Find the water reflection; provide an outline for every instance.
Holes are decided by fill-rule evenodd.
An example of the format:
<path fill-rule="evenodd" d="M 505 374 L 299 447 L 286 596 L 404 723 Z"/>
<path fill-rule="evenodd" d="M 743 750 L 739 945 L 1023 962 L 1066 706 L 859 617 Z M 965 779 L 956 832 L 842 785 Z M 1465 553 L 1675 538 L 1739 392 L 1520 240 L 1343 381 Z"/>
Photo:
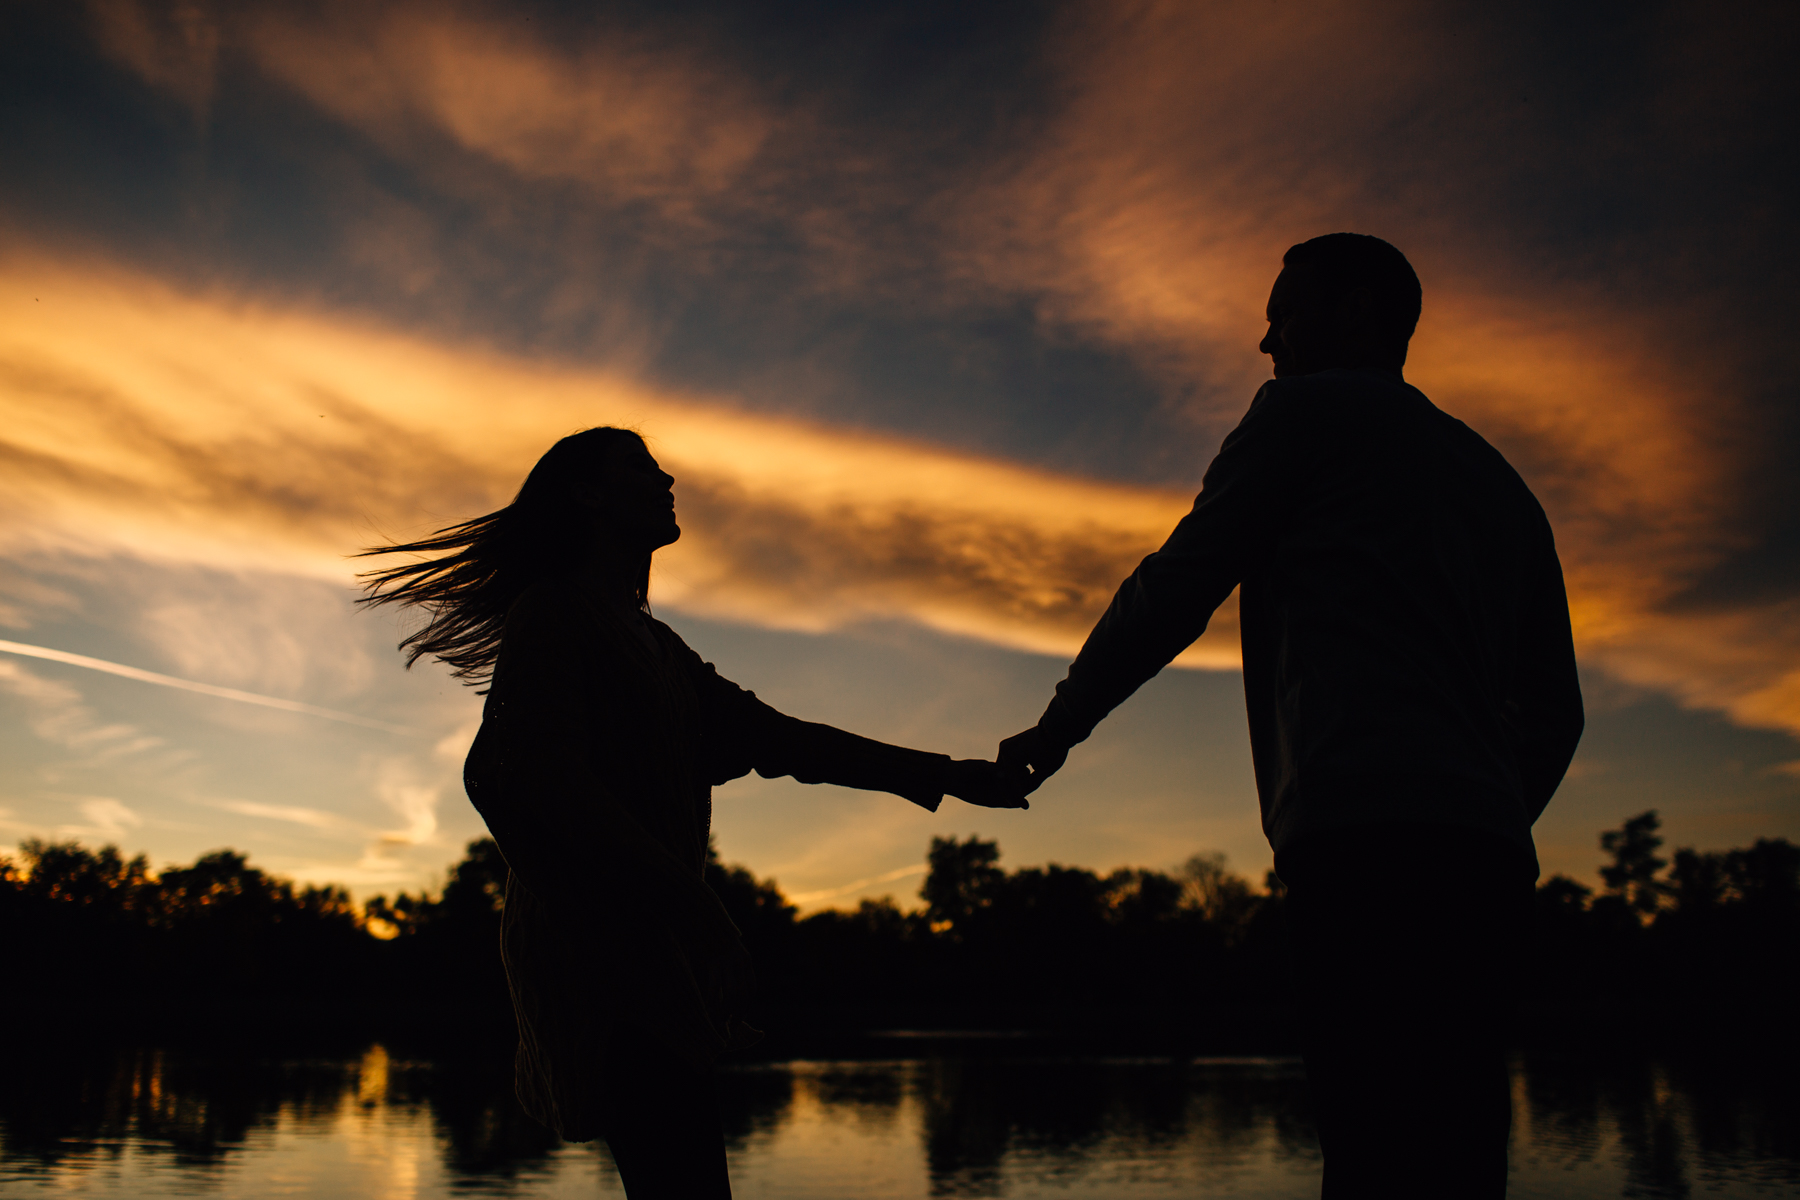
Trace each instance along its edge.
<path fill-rule="evenodd" d="M 1318 1166 L 1298 1067 L 1280 1060 L 1113 1060 L 965 1053 L 906 1058 L 746 1065 L 727 1072 L 721 1083 L 735 1186 L 740 1197 L 1208 1196 L 1294 1198 L 1316 1195 Z M 524 1197 L 620 1193 L 603 1147 L 565 1145 L 523 1116 L 511 1097 L 503 1054 L 421 1061 L 376 1045 L 357 1054 L 302 1057 L 156 1050 L 14 1053 L 0 1086 L 0 1194 L 316 1196 L 393 1200 L 485 1195 Z M 1714 1061 L 1599 1065 L 1533 1059 L 1515 1074 L 1514 1197 L 1793 1195 L 1800 1191 L 1800 1111 L 1784 1072 Z"/>
<path fill-rule="evenodd" d="M 1775 1063 L 1695 1058 L 1680 1061 L 1614 1064 L 1603 1070 L 1574 1069 L 1568 1064 L 1536 1064 L 1515 1074 L 1513 1176 L 1539 1189 L 1522 1195 L 1614 1195 L 1681 1198 L 1691 1195 L 1800 1195 L 1800 1101 L 1794 1093 L 1791 1070 Z M 1559 1192 L 1558 1180 L 1585 1176 L 1617 1179 L 1612 1192 Z"/>

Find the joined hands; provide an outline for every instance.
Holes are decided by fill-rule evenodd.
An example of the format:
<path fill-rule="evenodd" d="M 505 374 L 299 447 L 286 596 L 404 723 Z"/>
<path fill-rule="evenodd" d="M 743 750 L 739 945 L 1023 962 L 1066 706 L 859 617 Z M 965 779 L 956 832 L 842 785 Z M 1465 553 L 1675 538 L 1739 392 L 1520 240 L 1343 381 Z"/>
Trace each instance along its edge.
<path fill-rule="evenodd" d="M 1013 787 L 1025 796 L 1036 790 L 1063 765 L 1067 758 L 1069 748 L 1054 739 L 1040 726 L 1035 726 L 1000 742 L 997 766 L 1009 779 Z"/>
<path fill-rule="evenodd" d="M 943 787 L 943 792 L 974 805 L 992 808 L 1030 808 L 1025 796 L 1030 789 L 1016 772 L 1008 772 L 995 762 L 976 760 L 952 760 Z"/>
<path fill-rule="evenodd" d="M 1027 796 L 1036 790 L 1065 763 L 1069 749 L 1038 725 L 1000 742 L 997 761 L 977 760 L 953 760 L 942 789 L 944 793 L 981 807 L 1029 809 Z"/>

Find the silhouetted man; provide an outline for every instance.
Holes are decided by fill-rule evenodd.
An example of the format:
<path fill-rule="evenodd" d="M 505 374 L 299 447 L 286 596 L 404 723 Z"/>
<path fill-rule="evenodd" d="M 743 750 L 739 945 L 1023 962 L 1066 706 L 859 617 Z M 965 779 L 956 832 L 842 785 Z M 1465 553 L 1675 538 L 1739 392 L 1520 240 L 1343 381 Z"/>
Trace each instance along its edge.
<path fill-rule="evenodd" d="M 1507 1000 L 1520 970 L 1517 943 L 1538 870 L 1530 829 L 1563 777 L 1584 725 L 1565 592 L 1549 523 L 1530 491 L 1497 451 L 1402 380 L 1401 370 L 1421 306 L 1420 283 L 1404 256 L 1384 240 L 1336 233 L 1290 248 L 1270 297 L 1264 351 L 1275 370 L 1209 468 L 1192 511 L 1120 587 L 1037 726 L 1001 743 L 1001 763 L 1043 781 L 1107 714 L 1199 636 L 1216 608 L 1239 585 L 1243 672 L 1262 818 L 1287 895 L 1304 1050 L 1325 1161 L 1326 1200 L 1366 1196 L 1496 1197 L 1504 1195 L 1510 1107 L 1505 1062 Z"/>

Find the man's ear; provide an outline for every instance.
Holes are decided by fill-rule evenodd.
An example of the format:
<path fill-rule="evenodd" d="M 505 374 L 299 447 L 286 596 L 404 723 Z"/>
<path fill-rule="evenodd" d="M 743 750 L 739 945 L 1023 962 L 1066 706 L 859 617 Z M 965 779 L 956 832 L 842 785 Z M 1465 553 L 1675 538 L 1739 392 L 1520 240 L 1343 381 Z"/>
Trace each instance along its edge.
<path fill-rule="evenodd" d="M 1370 364 L 1397 369 L 1404 365 L 1408 343 L 1402 341 L 1395 347 L 1388 317 L 1380 310 L 1373 289 L 1361 285 L 1346 294 L 1339 311 L 1345 320 L 1344 330 L 1348 337 L 1352 355 L 1358 360 Z"/>
<path fill-rule="evenodd" d="M 1375 295 L 1370 287 L 1360 285 L 1344 295 L 1339 308 L 1340 319 L 1343 323 L 1340 329 L 1349 346 L 1365 346 L 1379 337 L 1381 323 Z"/>

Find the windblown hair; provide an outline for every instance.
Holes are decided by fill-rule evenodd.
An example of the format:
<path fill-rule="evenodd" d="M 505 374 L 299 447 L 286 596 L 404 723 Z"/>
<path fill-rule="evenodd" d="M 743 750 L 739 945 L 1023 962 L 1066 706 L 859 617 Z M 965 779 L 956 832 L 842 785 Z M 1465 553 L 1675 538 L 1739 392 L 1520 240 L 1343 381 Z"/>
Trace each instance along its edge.
<path fill-rule="evenodd" d="M 1332 233 L 1292 246 L 1283 256 L 1283 265 L 1311 271 L 1334 299 L 1361 287 L 1369 288 L 1391 341 L 1402 350 L 1413 335 L 1422 310 L 1422 289 L 1415 271 L 1400 250 L 1380 238 L 1356 233 Z"/>
<path fill-rule="evenodd" d="M 519 596 L 539 579 L 591 567 L 603 549 L 603 537 L 596 533 L 593 514 L 578 507 L 571 485 L 600 476 L 607 448 L 623 440 L 643 443 L 636 431 L 598 426 L 561 439 L 537 461 L 513 501 L 500 510 L 445 528 L 423 540 L 368 548 L 357 557 L 405 553 L 434 556 L 429 559 L 362 573 L 365 594 L 357 602 L 373 606 L 393 604 L 422 606 L 431 620 L 399 644 L 408 668 L 426 654 L 451 665 L 455 676 L 471 683 L 485 682 L 492 674 L 507 613 Z M 615 570 L 618 590 L 646 608 L 650 558 L 645 552 L 622 562 L 598 564 Z"/>

